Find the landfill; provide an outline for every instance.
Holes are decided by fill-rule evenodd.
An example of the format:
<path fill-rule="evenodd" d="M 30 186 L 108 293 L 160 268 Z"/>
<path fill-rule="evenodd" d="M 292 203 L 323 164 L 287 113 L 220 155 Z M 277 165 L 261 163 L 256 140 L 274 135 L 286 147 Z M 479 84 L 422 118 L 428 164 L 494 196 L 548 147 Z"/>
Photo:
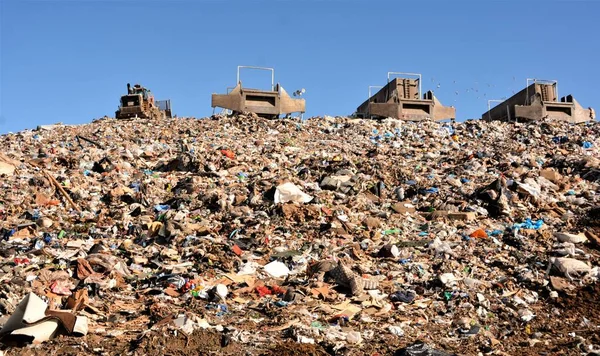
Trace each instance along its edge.
<path fill-rule="evenodd" d="M 600 354 L 600 126 L 595 121 L 578 125 L 546 120 L 529 123 L 468 121 L 462 122 L 410 122 L 388 119 L 378 121 L 343 117 L 288 118 L 270 121 L 248 113 L 238 115 L 156 120 L 118 120 L 106 117 L 83 125 L 54 124 L 0 136 L 0 353 L 4 355 L 235 355 L 477 355 Z"/>

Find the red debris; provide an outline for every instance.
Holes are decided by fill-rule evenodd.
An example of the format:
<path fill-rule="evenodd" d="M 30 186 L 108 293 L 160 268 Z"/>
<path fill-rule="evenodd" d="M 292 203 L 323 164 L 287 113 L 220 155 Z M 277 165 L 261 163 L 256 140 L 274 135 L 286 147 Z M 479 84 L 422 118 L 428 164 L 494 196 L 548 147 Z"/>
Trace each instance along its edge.
<path fill-rule="evenodd" d="M 222 151 L 221 149 L 221 153 L 226 156 L 226 157 L 231 159 L 235 159 L 235 153 L 233 151 L 229 150 L 227 150 L 223 149 Z"/>
<path fill-rule="evenodd" d="M 273 294 L 285 294 L 286 292 L 286 290 L 277 285 L 275 285 L 271 287 Z"/>
<path fill-rule="evenodd" d="M 241 256 L 243 252 L 243 251 L 238 245 L 234 244 L 232 248 L 232 250 L 236 255 Z"/>
<path fill-rule="evenodd" d="M 482 229 L 478 229 L 471 233 L 469 236 L 473 238 L 487 238 L 488 236 L 486 232 Z"/>
<path fill-rule="evenodd" d="M 263 297 L 267 295 L 273 295 L 272 290 L 265 286 L 258 286 L 260 287 L 256 287 L 256 291 L 258 292 L 260 297 Z"/>
<path fill-rule="evenodd" d="M 14 258 L 14 263 L 17 265 L 26 265 L 30 264 L 30 260 L 27 258 Z"/>

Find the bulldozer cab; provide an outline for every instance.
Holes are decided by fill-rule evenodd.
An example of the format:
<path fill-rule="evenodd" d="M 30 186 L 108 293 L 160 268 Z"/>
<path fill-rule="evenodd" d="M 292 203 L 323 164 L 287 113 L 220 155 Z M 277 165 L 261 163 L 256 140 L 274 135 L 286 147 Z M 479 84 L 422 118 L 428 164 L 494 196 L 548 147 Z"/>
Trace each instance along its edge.
<path fill-rule="evenodd" d="M 156 102 L 152 92 L 139 84 L 132 86 L 128 83 L 127 86 L 127 94 L 121 97 L 119 107 L 116 113 L 116 117 L 124 119 L 137 117 L 141 118 L 158 117 L 171 117 L 171 112 L 170 101 Z"/>
<path fill-rule="evenodd" d="M 128 94 L 121 97 L 121 107 L 134 106 L 138 106 L 142 105 L 142 102 L 147 102 L 154 103 L 154 98 L 150 90 L 147 89 L 136 83 L 132 88 L 128 83 Z"/>
<path fill-rule="evenodd" d="M 120 107 L 140 106 L 141 104 L 141 100 L 143 100 L 141 96 L 136 94 L 129 94 L 121 97 Z"/>
<path fill-rule="evenodd" d="M 138 84 L 136 84 L 132 89 L 132 93 L 135 94 L 140 94 L 144 100 L 148 100 L 151 96 L 152 97 L 151 91 L 143 87 Z"/>

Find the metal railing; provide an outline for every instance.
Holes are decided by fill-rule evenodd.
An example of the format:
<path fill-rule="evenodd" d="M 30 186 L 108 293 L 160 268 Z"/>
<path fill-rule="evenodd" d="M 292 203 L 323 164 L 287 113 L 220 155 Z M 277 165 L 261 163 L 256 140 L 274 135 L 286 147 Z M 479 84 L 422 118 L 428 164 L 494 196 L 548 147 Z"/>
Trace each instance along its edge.
<path fill-rule="evenodd" d="M 274 70 L 275 69 L 266 67 L 248 66 L 238 66 L 237 69 L 237 79 L 236 84 L 239 84 L 240 80 L 240 69 L 249 69 L 262 70 L 271 71 L 271 90 L 273 91 L 275 87 L 274 78 Z"/>
<path fill-rule="evenodd" d="M 498 99 L 491 99 L 489 100 L 488 101 L 488 120 L 491 121 L 491 107 L 492 109 L 491 102 L 500 103 L 504 102 L 504 100 Z M 507 116 L 510 122 L 510 115 L 509 108 L 507 105 Z M 497 106 L 496 104 L 494 107 Z"/>
<path fill-rule="evenodd" d="M 372 94 L 372 93 L 371 89 L 374 88 L 378 88 L 380 89 L 384 87 L 382 86 L 376 86 L 376 85 L 374 86 L 372 85 L 368 87 L 368 98 L 371 98 Z"/>

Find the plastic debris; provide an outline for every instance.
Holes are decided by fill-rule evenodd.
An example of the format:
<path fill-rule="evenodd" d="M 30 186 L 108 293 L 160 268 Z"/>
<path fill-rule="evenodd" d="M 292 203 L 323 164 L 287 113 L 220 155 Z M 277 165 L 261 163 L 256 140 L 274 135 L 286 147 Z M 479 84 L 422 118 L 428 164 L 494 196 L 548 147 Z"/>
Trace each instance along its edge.
<path fill-rule="evenodd" d="M 444 351 L 437 350 L 432 348 L 424 343 L 418 342 L 397 351 L 393 356 L 452 356 L 453 354 L 448 353 Z"/>
<path fill-rule="evenodd" d="M 558 232 L 555 232 L 554 235 L 557 239 L 558 241 L 563 242 L 568 242 L 576 244 L 579 243 L 583 243 L 587 241 L 588 240 L 584 233 L 576 234 Z"/>
<path fill-rule="evenodd" d="M 274 200 L 276 204 L 290 202 L 306 203 L 310 202 L 313 198 L 309 195 L 303 192 L 295 185 L 292 183 L 288 182 L 281 185 L 277 186 L 275 193 Z"/>
<path fill-rule="evenodd" d="M 278 261 L 273 261 L 264 266 L 264 268 L 265 272 L 272 276 L 276 278 L 279 278 L 287 276 L 290 272 L 289 268 L 283 263 Z"/>

